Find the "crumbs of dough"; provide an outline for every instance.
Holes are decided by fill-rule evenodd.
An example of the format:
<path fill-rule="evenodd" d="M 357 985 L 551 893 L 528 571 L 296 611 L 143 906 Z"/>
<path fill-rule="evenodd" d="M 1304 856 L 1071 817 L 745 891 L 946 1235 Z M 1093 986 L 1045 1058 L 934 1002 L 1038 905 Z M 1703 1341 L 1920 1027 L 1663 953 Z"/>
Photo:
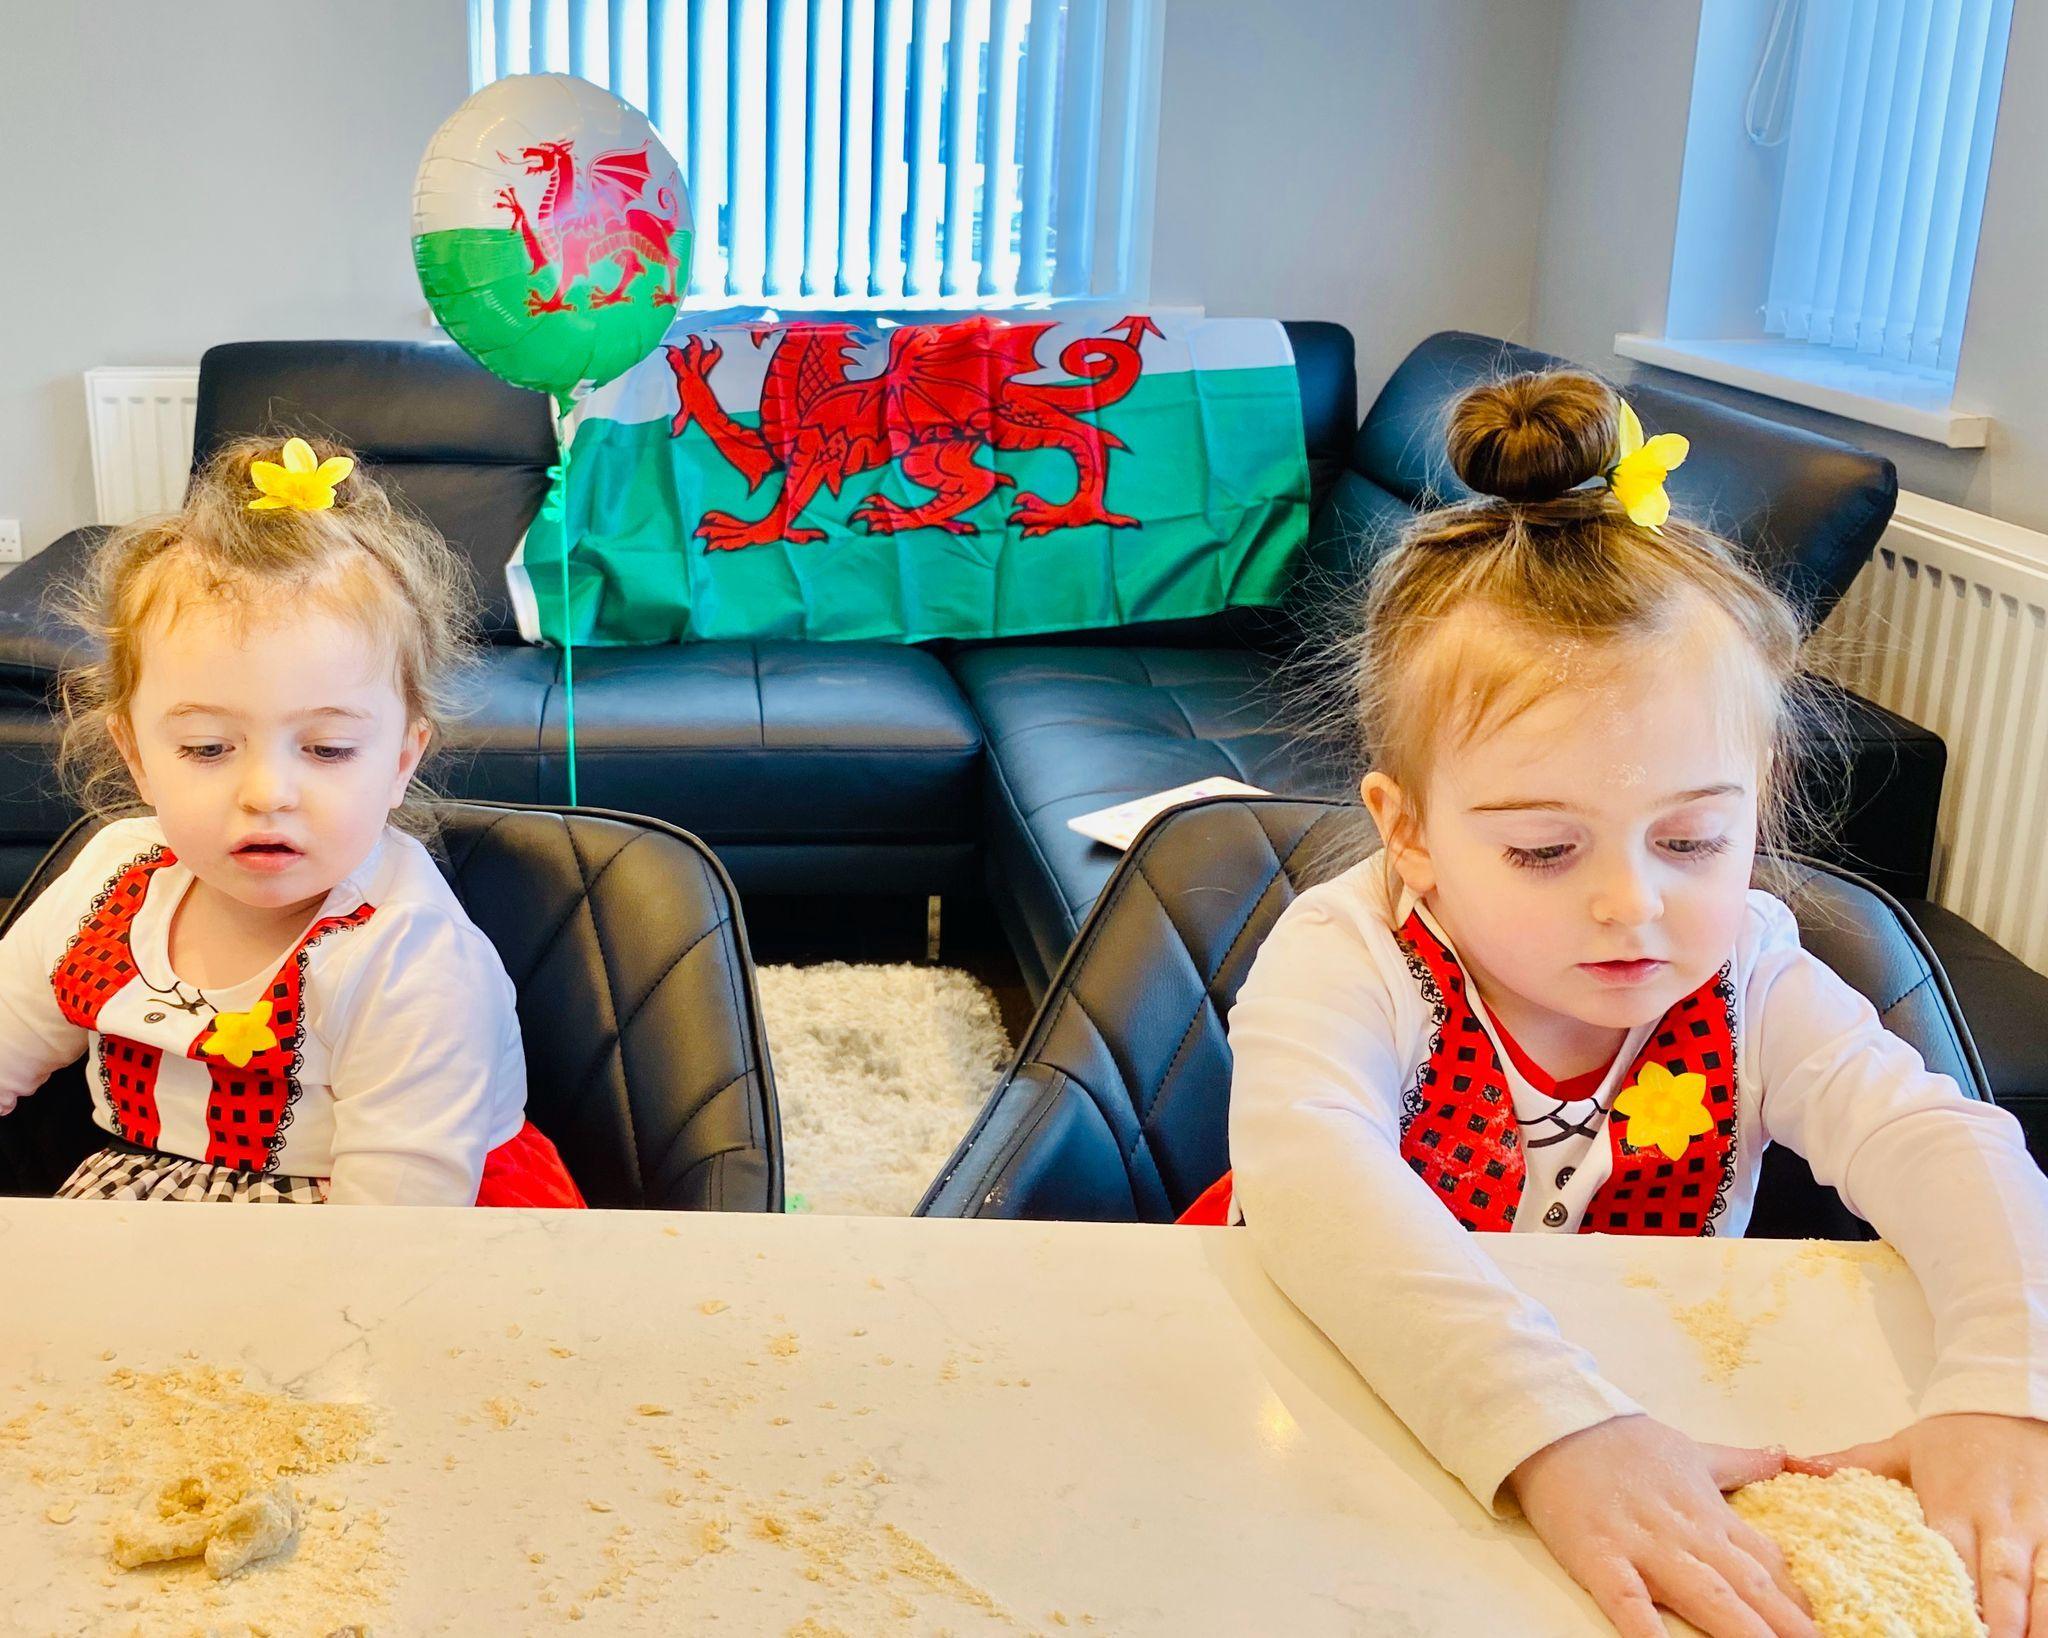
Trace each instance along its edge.
<path fill-rule="evenodd" d="M 238 1371 L 195 1365 L 153 1374 L 122 1367 L 107 1374 L 104 1390 L 51 1416 L 39 1405 L 30 1478 L 41 1485 L 63 1479 L 78 1488 L 55 1502 L 46 1516 L 79 1517 L 96 1497 L 123 1498 L 98 1518 L 112 1568 L 100 1578 L 109 1602 L 101 1615 L 135 1607 L 137 1581 L 114 1572 L 153 1567 L 145 1585 L 151 1631 L 362 1633 L 367 1611 L 385 1600 L 383 1517 L 328 1490 L 304 1501 L 291 1481 L 356 1460 L 372 1430 L 372 1412 L 362 1405 L 310 1401 L 250 1389 Z"/>
<path fill-rule="evenodd" d="M 1884 1243 L 1840 1242 L 1809 1240 L 1802 1243 L 1798 1251 L 1778 1264 L 1753 1309 L 1743 1313 L 1736 1307 L 1734 1244 L 1723 1246 L 1723 1279 L 1719 1292 L 1687 1305 L 1672 1301 L 1669 1290 L 1657 1275 L 1638 1266 L 1622 1274 L 1623 1286 L 1664 1292 L 1674 1322 L 1695 1342 L 1708 1379 L 1727 1385 L 1755 1356 L 1752 1344 L 1756 1334 L 1782 1317 L 1790 1301 L 1793 1281 L 1835 1274 L 1854 1288 L 1861 1286 L 1865 1271 L 1906 1269 L 1900 1254 Z"/>
<path fill-rule="evenodd" d="M 700 1304 L 700 1312 L 707 1316 L 712 1316 L 728 1310 L 730 1306 L 728 1302 L 718 1299 L 709 1299 Z"/>
<path fill-rule="evenodd" d="M 1777 1316 L 1776 1308 L 1748 1319 L 1738 1316 L 1724 1296 L 1713 1296 L 1693 1304 L 1672 1306 L 1673 1320 L 1696 1342 L 1709 1377 L 1725 1384 L 1752 1358 L 1751 1337 L 1757 1326 Z"/>
<path fill-rule="evenodd" d="M 784 1331 L 769 1338 L 766 1345 L 770 1353 L 781 1358 L 790 1358 L 796 1356 L 799 1351 L 798 1339 L 794 1333 Z"/>

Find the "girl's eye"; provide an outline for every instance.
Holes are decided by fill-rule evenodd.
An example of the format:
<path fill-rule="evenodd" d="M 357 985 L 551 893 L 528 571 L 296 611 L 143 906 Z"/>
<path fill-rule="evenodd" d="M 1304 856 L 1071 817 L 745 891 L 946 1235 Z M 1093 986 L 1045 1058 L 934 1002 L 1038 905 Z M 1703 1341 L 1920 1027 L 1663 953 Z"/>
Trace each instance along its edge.
<path fill-rule="evenodd" d="M 1554 869 L 1562 865 L 1573 851 L 1571 844 L 1553 844 L 1535 848 L 1506 847 L 1507 860 L 1516 867 L 1534 870 Z"/>
<path fill-rule="evenodd" d="M 179 745 L 177 754 L 181 757 L 203 763 L 217 762 L 227 754 L 229 747 L 223 744 L 215 742 L 211 743 Z"/>
<path fill-rule="evenodd" d="M 1726 837 L 1706 838 L 1678 838 L 1666 840 L 1662 845 L 1670 852 L 1680 857 L 1692 859 L 1709 857 L 1725 852 L 1730 844 Z"/>
<path fill-rule="evenodd" d="M 315 745 L 310 748 L 316 759 L 332 763 L 346 762 L 355 758 L 359 748 L 348 745 Z"/>

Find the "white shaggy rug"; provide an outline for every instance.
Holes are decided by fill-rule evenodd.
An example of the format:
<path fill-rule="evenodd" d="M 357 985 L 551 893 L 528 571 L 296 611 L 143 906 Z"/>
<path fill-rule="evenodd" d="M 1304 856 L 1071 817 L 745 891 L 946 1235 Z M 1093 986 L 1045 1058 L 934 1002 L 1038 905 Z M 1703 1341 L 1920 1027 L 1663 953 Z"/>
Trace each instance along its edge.
<path fill-rule="evenodd" d="M 934 965 L 831 963 L 809 966 L 762 966 L 757 976 L 782 1117 L 788 1210 L 832 1214 L 909 1215 L 985 1101 L 1011 1050 L 993 994 L 966 972 Z"/>

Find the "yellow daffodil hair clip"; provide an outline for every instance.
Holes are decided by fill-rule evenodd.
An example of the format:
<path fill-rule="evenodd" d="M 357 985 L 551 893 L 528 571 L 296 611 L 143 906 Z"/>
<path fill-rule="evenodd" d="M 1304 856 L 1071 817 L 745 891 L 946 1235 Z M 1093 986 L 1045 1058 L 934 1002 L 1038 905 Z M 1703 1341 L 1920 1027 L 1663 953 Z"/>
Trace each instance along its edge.
<path fill-rule="evenodd" d="M 1632 522 L 1655 532 L 1669 517 L 1670 502 L 1664 486 L 1667 475 L 1686 460 L 1690 442 L 1680 434 L 1666 433 L 1646 439 L 1637 415 L 1625 400 L 1620 400 L 1620 445 L 1616 460 L 1606 473 L 1606 480 Z"/>
<path fill-rule="evenodd" d="M 302 438 L 292 437 L 282 446 L 281 463 L 255 459 L 250 465 L 250 477 L 261 495 L 248 503 L 249 510 L 293 509 L 315 511 L 330 509 L 335 503 L 335 489 L 353 470 L 354 460 L 340 456 L 317 462 L 311 446 Z"/>

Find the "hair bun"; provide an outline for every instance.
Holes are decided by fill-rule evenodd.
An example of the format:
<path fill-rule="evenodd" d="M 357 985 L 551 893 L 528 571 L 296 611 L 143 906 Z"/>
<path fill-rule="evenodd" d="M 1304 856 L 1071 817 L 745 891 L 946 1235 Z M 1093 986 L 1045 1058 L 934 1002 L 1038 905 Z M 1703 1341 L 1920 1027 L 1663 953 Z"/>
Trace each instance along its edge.
<path fill-rule="evenodd" d="M 1604 471 L 1611 462 L 1619 436 L 1618 398 L 1605 382 L 1578 370 L 1522 374 L 1466 391 L 1451 411 L 1447 450 L 1455 474 L 1473 491 L 1521 504 L 1556 499 Z"/>

